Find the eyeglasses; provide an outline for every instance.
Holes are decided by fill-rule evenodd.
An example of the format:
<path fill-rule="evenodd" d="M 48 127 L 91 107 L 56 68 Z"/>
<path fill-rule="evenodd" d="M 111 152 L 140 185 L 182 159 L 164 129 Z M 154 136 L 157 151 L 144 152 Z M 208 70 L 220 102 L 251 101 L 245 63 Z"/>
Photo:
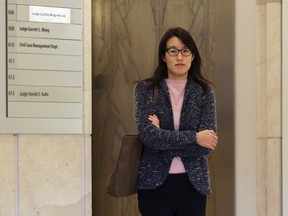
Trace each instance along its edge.
<path fill-rule="evenodd" d="M 184 48 L 180 50 L 177 49 L 173 47 L 169 47 L 171 48 L 166 49 L 166 51 L 169 55 L 173 57 L 178 56 L 179 52 L 181 52 L 181 55 L 186 57 L 192 54 L 193 53 L 189 50 L 191 49 L 185 48 Z"/>

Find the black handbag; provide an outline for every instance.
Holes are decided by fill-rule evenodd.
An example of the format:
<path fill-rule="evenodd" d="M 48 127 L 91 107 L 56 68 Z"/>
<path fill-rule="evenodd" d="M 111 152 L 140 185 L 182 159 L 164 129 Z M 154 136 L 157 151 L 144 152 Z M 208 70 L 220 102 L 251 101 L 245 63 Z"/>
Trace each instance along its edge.
<path fill-rule="evenodd" d="M 138 192 L 136 187 L 137 183 L 138 173 L 141 159 L 142 149 L 142 144 L 140 139 L 138 135 L 123 135 L 122 140 L 121 147 L 117 161 L 113 171 L 110 175 L 107 182 L 106 190 L 107 194 L 118 198 L 121 197 L 130 196 Z"/>
<path fill-rule="evenodd" d="M 137 182 L 142 153 L 142 143 L 138 135 L 123 135 L 121 146 L 118 158 L 115 165 L 114 169 L 108 178 L 106 188 L 106 193 L 117 198 L 122 197 L 134 195 L 137 191 Z M 153 87 L 153 99 L 154 105 L 158 97 L 158 91 L 157 87 Z"/>

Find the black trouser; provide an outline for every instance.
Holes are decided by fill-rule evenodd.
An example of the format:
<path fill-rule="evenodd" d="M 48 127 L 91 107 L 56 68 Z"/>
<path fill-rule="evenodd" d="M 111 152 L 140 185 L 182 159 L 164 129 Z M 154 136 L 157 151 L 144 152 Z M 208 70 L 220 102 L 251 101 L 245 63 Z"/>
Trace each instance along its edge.
<path fill-rule="evenodd" d="M 195 190 L 192 186 L 188 178 L 187 174 L 169 174 L 164 184 L 154 190 L 140 190 L 138 193 L 138 205 L 140 213 L 144 216 L 205 216 L 206 204 L 206 196 L 202 195 Z"/>

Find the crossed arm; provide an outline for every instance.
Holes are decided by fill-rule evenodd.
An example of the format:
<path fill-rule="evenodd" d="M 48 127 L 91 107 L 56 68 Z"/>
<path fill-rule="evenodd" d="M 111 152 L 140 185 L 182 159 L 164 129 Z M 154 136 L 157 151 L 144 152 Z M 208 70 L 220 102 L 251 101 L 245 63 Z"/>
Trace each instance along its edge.
<path fill-rule="evenodd" d="M 200 131 L 196 133 L 196 137 L 197 143 L 198 144 L 203 147 L 211 150 L 215 150 L 216 147 L 218 142 L 218 137 L 214 131 L 212 130 L 205 129 L 205 130 Z M 160 121 L 156 115 L 154 114 L 155 115 L 150 115 L 148 118 L 149 121 L 158 128 L 160 128 Z"/>

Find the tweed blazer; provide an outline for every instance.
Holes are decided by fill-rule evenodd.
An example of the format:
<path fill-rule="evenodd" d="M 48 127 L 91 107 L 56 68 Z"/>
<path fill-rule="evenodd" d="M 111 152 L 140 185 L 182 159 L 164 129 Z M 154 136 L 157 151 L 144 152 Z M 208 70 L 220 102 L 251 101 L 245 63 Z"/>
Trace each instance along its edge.
<path fill-rule="evenodd" d="M 145 81 L 141 81 L 137 83 L 134 94 L 135 116 L 138 133 L 144 145 L 142 159 L 139 172 L 138 183 L 138 190 L 145 189 L 154 189 L 163 184 L 168 174 L 172 159 L 177 156 L 181 157 L 183 163 L 187 172 L 188 177 L 193 187 L 201 194 L 206 195 L 211 193 L 210 184 L 208 162 L 207 156 L 210 154 L 210 150 L 199 145 L 196 140 L 196 132 L 207 129 L 216 130 L 216 104 L 213 86 L 209 86 L 208 90 L 204 93 L 200 85 L 189 79 L 186 85 L 180 119 L 179 131 L 174 130 L 173 114 L 169 91 L 167 86 L 165 80 L 161 81 L 158 87 L 158 96 L 156 102 L 153 101 L 153 88 Z M 148 119 L 148 115 L 156 114 L 160 121 L 160 128 L 155 127 Z"/>

